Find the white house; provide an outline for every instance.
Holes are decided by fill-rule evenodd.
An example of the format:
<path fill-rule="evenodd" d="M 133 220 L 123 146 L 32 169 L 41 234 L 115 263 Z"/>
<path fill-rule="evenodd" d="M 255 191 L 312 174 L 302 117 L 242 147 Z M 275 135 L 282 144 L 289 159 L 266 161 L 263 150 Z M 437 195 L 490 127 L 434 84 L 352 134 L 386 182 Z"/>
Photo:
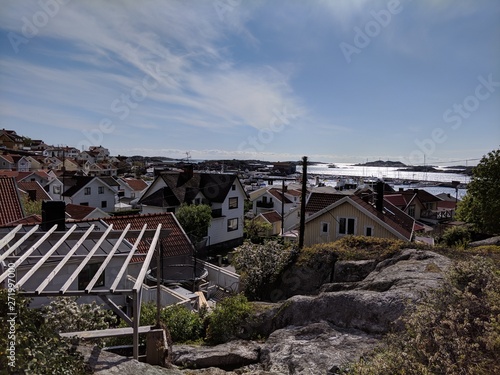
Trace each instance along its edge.
<path fill-rule="evenodd" d="M 98 177 L 78 176 L 74 176 L 68 183 L 74 184 L 62 194 L 64 202 L 74 204 L 99 208 L 106 212 L 114 211 L 117 188 L 107 183 L 102 179 Z"/>
<path fill-rule="evenodd" d="M 110 153 L 108 149 L 101 146 L 90 146 L 89 149 L 90 152 L 96 155 L 96 160 L 99 161 L 103 161 L 110 157 Z"/>
<path fill-rule="evenodd" d="M 251 193 L 250 196 L 253 206 L 253 212 L 255 216 L 261 213 L 272 211 L 276 211 L 281 214 L 282 210 L 284 215 L 300 205 L 300 194 L 285 191 L 284 195 L 281 188 L 270 187 L 268 186 Z"/>
<path fill-rule="evenodd" d="M 212 220 L 208 232 L 208 247 L 230 248 L 241 244 L 243 240 L 243 230 L 244 202 L 246 198 L 246 194 L 240 181 L 236 175 L 208 173 L 194 173 L 189 170 L 179 173 L 166 173 L 159 175 L 144 193 L 139 201 L 143 213 L 176 212 L 182 203 L 193 204 L 207 204 L 211 206 L 212 212 Z"/>
<path fill-rule="evenodd" d="M 15 162 L 11 155 L 1 155 L 0 153 L 0 170 L 13 170 L 15 165 Z"/>
<path fill-rule="evenodd" d="M 51 179 L 51 178 L 45 171 L 39 170 L 40 171 L 35 171 L 26 175 L 26 176 L 20 179 L 19 181 L 30 182 L 34 182 L 34 181 L 38 182 L 41 186 L 45 186 Z"/>
<path fill-rule="evenodd" d="M 62 196 L 63 192 L 63 184 L 62 180 L 56 177 L 53 177 L 44 187 L 48 194 L 51 196 L 52 200 L 58 201 L 63 200 Z"/>
<path fill-rule="evenodd" d="M 119 191 L 119 195 L 120 197 L 132 199 L 139 198 L 142 194 L 149 186 L 145 181 L 141 179 L 131 178 L 120 178 L 116 180 L 120 184 Z"/>

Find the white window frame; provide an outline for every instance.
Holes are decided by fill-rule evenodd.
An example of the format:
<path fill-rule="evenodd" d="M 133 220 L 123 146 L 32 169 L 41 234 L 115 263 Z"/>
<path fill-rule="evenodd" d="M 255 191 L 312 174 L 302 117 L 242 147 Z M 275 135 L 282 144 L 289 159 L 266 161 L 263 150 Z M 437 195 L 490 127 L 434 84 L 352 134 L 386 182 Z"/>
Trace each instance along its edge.
<path fill-rule="evenodd" d="M 320 225 L 320 234 L 323 235 L 328 235 L 330 231 L 330 223 L 328 222 L 321 222 Z M 326 225 L 326 232 L 324 229 Z"/>
<path fill-rule="evenodd" d="M 238 230 L 239 225 L 239 221 L 238 218 L 232 218 L 227 220 L 227 232 L 230 232 Z M 236 221 L 236 226 L 230 226 L 230 222 L 234 222 L 232 221 Z"/>
<path fill-rule="evenodd" d="M 374 227 L 370 225 L 366 225 L 364 228 L 364 235 L 368 237 L 372 237 L 374 236 Z M 369 228 L 371 231 L 371 232 L 370 236 L 368 236 L 367 231 Z"/>
<path fill-rule="evenodd" d="M 357 224 L 357 218 L 353 217 L 337 217 L 337 224 L 338 222 L 337 231 L 337 235 L 339 236 L 354 235 L 356 234 Z M 354 222 L 353 229 L 353 233 L 349 233 L 349 220 L 353 220 Z M 340 232 L 341 226 L 341 222 L 343 218 L 345 221 L 345 233 Z"/>
<path fill-rule="evenodd" d="M 228 209 L 237 209 L 239 204 L 239 200 L 238 197 L 230 197 L 228 200 Z M 232 203 L 236 202 L 236 206 L 232 205 Z"/>

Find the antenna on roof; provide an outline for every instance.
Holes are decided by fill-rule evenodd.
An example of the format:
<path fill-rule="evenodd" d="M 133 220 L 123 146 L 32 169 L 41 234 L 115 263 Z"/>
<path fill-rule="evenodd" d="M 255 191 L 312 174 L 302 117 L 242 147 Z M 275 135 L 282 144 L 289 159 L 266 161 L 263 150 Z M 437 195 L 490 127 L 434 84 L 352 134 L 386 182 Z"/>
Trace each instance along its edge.
<path fill-rule="evenodd" d="M 187 162 L 189 163 L 191 158 L 190 151 L 187 151 L 185 152 L 186 156 L 186 162 Z"/>

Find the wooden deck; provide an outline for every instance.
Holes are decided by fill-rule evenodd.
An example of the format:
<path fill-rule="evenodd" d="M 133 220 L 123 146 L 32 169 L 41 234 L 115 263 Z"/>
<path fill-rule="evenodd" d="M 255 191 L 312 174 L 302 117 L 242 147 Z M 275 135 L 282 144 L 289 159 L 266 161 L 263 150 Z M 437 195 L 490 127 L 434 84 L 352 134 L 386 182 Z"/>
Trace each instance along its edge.
<path fill-rule="evenodd" d="M 62 333 L 60 333 L 60 336 L 65 337 L 73 337 L 75 336 L 79 338 L 86 339 L 90 339 L 110 337 L 114 337 L 132 335 L 133 333 L 133 327 L 126 327 L 124 328 L 120 328 L 97 330 L 85 331 Z M 140 326 L 139 329 L 139 334 L 148 332 L 151 330 L 151 326 Z"/>

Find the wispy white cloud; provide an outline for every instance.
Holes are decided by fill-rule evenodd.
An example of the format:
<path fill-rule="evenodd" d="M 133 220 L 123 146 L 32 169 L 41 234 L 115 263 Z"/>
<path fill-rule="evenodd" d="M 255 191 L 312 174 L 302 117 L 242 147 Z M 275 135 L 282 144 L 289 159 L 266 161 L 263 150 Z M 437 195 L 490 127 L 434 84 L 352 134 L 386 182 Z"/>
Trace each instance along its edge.
<path fill-rule="evenodd" d="M 251 67 L 237 65 L 223 47 L 227 30 L 233 29 L 248 42 L 256 44 L 256 39 L 245 29 L 244 20 L 251 18 L 251 9 L 243 6 L 225 14 L 222 20 L 210 2 L 198 3 L 195 8 L 191 2 L 177 1 L 149 1 L 139 5 L 134 1 L 114 2 L 72 2 L 61 8 L 45 27 L 40 29 L 36 38 L 52 38 L 69 44 L 69 50 L 55 52 L 62 64 L 68 62 L 67 66 L 43 66 L 33 63 L 20 62 L 13 58 L 2 63 L 13 79 L 4 92 L 21 96 L 26 100 L 57 103 L 63 112 L 65 106 L 103 116 L 117 116 L 110 108 L 112 103 L 129 94 L 135 88 L 144 86 L 143 80 L 153 78 L 160 84 L 147 91 L 146 98 L 130 106 L 130 118 L 122 119 L 124 124 L 140 115 L 151 126 L 160 126 L 153 121 L 158 118 L 176 118 L 193 126 L 210 127 L 249 126 L 260 128 L 267 126 L 275 110 L 288 106 L 302 112 L 286 76 L 268 67 Z M 11 20 L 29 18 L 39 10 L 34 2 L 23 6 L 13 7 L 6 27 L 19 32 L 19 23 Z M 26 79 L 17 87 L 13 82 L 21 76 Z M 33 40 L 34 48 L 41 48 Z M 184 115 L 179 114 L 179 108 L 183 109 Z M 81 63 L 72 67 L 71 62 Z"/>

